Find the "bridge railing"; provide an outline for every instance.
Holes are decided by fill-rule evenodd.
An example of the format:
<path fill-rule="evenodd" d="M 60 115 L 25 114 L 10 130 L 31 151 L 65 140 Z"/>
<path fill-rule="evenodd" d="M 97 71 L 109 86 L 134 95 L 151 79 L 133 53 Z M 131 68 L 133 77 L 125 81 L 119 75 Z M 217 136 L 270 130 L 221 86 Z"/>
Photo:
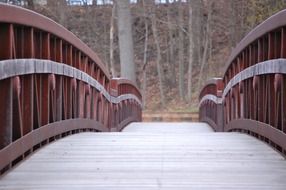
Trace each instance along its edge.
<path fill-rule="evenodd" d="M 237 46 L 232 53 L 227 63 L 223 79 L 224 89 L 222 94 L 224 115 L 224 131 L 238 131 L 247 133 L 256 137 L 268 143 L 283 154 L 285 154 L 286 146 L 286 58 L 286 11 L 284 10 L 271 17 L 258 26 L 247 35 Z"/>
<path fill-rule="evenodd" d="M 124 79 L 120 78 L 113 78 L 111 81 L 111 94 L 116 97 L 119 97 L 124 95 L 125 94 L 132 94 L 136 96 L 137 100 L 138 101 L 132 100 L 129 103 L 128 100 L 127 100 L 119 102 L 119 104 L 115 105 L 114 106 L 114 110 L 115 120 L 113 126 L 117 126 L 116 130 L 120 132 L 127 123 L 125 122 L 130 122 L 125 118 L 131 117 L 130 120 L 134 117 L 141 121 L 142 119 L 142 114 L 141 103 L 140 105 L 137 103 L 142 101 L 142 96 L 139 89 L 138 88 L 134 83 L 129 80 Z"/>
<path fill-rule="evenodd" d="M 222 79 L 220 78 L 215 78 L 213 79 L 208 81 L 205 85 L 203 89 L 201 90 L 199 98 L 200 99 L 199 108 L 199 120 L 205 122 L 207 122 L 214 130 L 218 132 L 223 131 L 223 118 L 222 113 L 223 115 L 222 104 L 222 97 L 221 99 L 222 93 Z"/>
<path fill-rule="evenodd" d="M 141 121 L 141 94 L 136 86 L 127 80 L 121 79 L 111 79 L 103 64 L 94 52 L 70 32 L 53 21 L 34 12 L 18 7 L 0 4 L 0 117 L 1 121 L 0 128 L 0 169 L 1 173 L 5 171 L 39 147 L 61 137 L 81 131 L 119 131 L 131 121 Z"/>

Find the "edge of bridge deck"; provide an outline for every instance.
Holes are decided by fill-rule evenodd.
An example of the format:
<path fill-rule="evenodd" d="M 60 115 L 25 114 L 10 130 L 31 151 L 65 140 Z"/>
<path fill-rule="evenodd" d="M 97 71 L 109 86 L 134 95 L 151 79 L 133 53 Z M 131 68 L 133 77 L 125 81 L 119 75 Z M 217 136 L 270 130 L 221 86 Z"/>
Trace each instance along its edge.
<path fill-rule="evenodd" d="M 115 189 L 119 190 L 128 189 L 198 189 L 262 189 L 285 190 L 286 166 L 285 161 L 278 153 L 262 142 L 245 134 L 236 133 L 192 132 L 188 130 L 183 133 L 176 133 L 179 127 L 185 130 L 197 126 L 210 129 L 207 125 L 199 123 L 192 125 L 176 125 L 179 123 L 142 123 L 153 127 L 146 127 L 153 133 L 147 133 L 137 122 L 130 127 L 137 127 L 137 133 L 128 132 L 100 133 L 82 133 L 65 138 L 49 145 L 42 149 L 1 178 L 0 183 L 0 189 L 39 189 L 43 190 L 54 189 L 79 189 L 83 188 L 92 189 Z M 155 128 L 163 128 L 167 131 L 173 130 L 173 133 L 162 133 Z"/>
<path fill-rule="evenodd" d="M 207 123 L 199 122 L 132 122 L 123 129 L 123 132 L 136 132 L 140 133 L 144 132 L 149 133 L 206 133 L 213 132 L 213 130 Z"/>

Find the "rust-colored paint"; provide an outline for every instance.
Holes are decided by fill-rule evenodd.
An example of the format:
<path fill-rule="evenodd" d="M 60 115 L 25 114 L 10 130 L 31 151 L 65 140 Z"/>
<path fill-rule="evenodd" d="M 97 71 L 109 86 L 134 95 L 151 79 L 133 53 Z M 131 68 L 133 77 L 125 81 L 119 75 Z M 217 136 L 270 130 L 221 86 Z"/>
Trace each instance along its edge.
<path fill-rule="evenodd" d="M 281 61 L 281 58 L 286 58 L 286 24 L 285 19 L 286 15 L 286 11 L 284 10 L 271 17 L 251 31 L 238 45 L 233 51 L 226 64 L 226 68 L 222 79 L 223 89 L 222 104 L 207 99 L 200 103 L 200 120 L 208 122 L 216 129 L 218 128 L 217 119 L 220 118 L 223 122 L 222 126 L 224 131 L 236 131 L 245 132 L 267 142 L 268 143 L 283 154 L 286 155 L 286 146 L 283 139 L 286 139 L 286 115 L 285 111 L 286 103 L 286 72 L 280 72 L 286 66 L 283 64 L 276 68 L 271 65 L 267 65 L 267 67 L 255 67 L 261 65 L 268 61 Z M 200 100 L 207 95 L 212 95 L 218 98 L 220 97 L 218 93 L 217 84 L 213 82 L 205 85 L 200 94 Z M 222 116 L 219 116 L 219 110 L 214 108 L 222 105 Z M 239 78 L 244 76 L 250 76 L 244 79 Z M 237 83 L 233 83 L 236 79 L 240 79 Z M 265 72 L 262 74 L 256 74 L 261 71 Z"/>
<path fill-rule="evenodd" d="M 95 53 L 72 34 L 65 29 L 49 19 L 38 14 L 18 7 L 0 4 L 0 60 L 25 58 L 26 63 L 6 71 L 13 74 L 15 69 L 19 73 L 11 77 L 0 80 L 0 117 L 1 121 L 0 132 L 0 169 L 1 173 L 17 159 L 39 147 L 58 138 L 84 130 L 99 131 L 110 131 L 110 129 L 120 130 L 132 121 L 141 121 L 141 107 L 140 103 L 126 99 L 122 101 L 118 96 L 125 95 L 132 95 L 141 101 L 141 94 L 138 88 L 128 80 L 122 79 L 111 79 L 106 69 Z M 83 71 L 103 86 L 99 87 L 91 86 L 87 80 L 82 77 Z M 79 77 L 62 72 L 77 72 L 77 70 L 67 68 L 63 71 L 63 64 L 79 69 Z M 51 65 L 41 65 L 43 61 L 37 61 L 35 66 L 30 63 L 35 63 L 33 58 L 49 60 Z M 110 97 L 120 99 L 115 103 L 111 101 Z M 39 66 L 41 72 L 36 72 Z M 16 59 L 14 63 L 18 63 Z M 53 72 L 48 67 L 52 68 Z"/>

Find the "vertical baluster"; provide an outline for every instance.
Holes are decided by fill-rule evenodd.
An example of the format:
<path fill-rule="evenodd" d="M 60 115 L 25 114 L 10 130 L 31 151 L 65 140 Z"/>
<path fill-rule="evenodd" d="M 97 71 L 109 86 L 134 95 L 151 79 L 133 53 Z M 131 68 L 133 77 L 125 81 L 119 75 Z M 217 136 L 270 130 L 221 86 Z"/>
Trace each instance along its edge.
<path fill-rule="evenodd" d="M 270 125 L 274 126 L 275 110 L 275 101 L 273 97 L 275 97 L 274 82 L 274 77 L 273 75 L 269 75 L 267 76 L 268 84 L 268 112 L 268 121 Z M 268 60 L 273 59 L 275 58 L 274 49 L 275 49 L 274 44 L 274 35 L 276 35 L 272 32 L 271 31 L 268 35 Z"/>
<path fill-rule="evenodd" d="M 274 115 L 275 115 L 274 121 L 274 125 L 277 129 L 282 130 L 282 123 L 281 121 L 282 117 L 281 107 L 282 103 L 281 98 L 281 92 L 283 80 L 283 75 L 281 74 L 275 74 L 274 84 L 275 94 L 275 98 L 274 96 L 275 103 L 273 104 L 277 105 L 275 107 L 275 111 Z"/>
<path fill-rule="evenodd" d="M 74 78 L 72 79 L 71 80 L 71 89 L 72 87 L 71 92 L 72 90 L 71 97 L 71 102 L 72 108 L 71 115 L 72 113 L 72 118 L 77 118 L 78 103 L 76 102 L 78 101 L 77 94 L 78 83 L 76 79 Z"/>
<path fill-rule="evenodd" d="M 100 112 L 99 107 L 99 100 L 100 102 L 99 97 L 99 93 L 96 89 L 95 91 L 95 99 L 94 104 L 95 102 L 94 106 L 95 110 L 94 112 L 94 116 L 95 120 L 99 121 L 99 110 Z"/>
<path fill-rule="evenodd" d="M 95 119 L 95 91 L 96 89 L 95 88 L 91 88 L 91 96 L 90 94 L 91 98 L 90 102 L 91 100 L 90 105 L 90 117 L 91 119 Z"/>
<path fill-rule="evenodd" d="M 90 108 L 91 102 L 91 91 L 90 86 L 86 84 L 85 86 L 86 90 L 84 91 L 86 91 L 85 102 L 85 118 L 86 118 L 90 119 L 91 117 L 91 112 Z"/>
<path fill-rule="evenodd" d="M 35 74 L 34 77 L 34 129 L 36 129 L 40 127 L 41 125 L 41 87 L 42 76 L 39 74 Z M 35 58 L 38 59 L 43 59 L 43 50 L 44 52 L 43 45 L 43 32 L 41 31 L 35 30 L 34 33 L 34 42 Z"/>
<path fill-rule="evenodd" d="M 40 85 L 38 85 L 38 89 L 40 96 L 40 110 L 41 126 L 45 125 L 49 123 L 50 113 L 50 89 L 49 78 L 47 74 L 41 74 L 41 78 Z M 50 34 L 48 33 L 43 33 L 43 39 L 42 50 L 43 48 L 42 57 L 43 59 L 47 59 L 49 60 L 51 56 L 50 51 Z"/>
<path fill-rule="evenodd" d="M 56 111 L 56 121 L 58 121 L 62 120 L 63 112 L 63 102 L 64 104 L 63 95 L 63 76 L 59 75 L 56 75 L 55 80 L 56 78 L 56 84 L 55 95 L 56 107 L 55 105 Z M 56 49 L 51 51 L 55 52 L 55 61 L 59 63 L 62 63 L 63 61 L 63 48 L 62 46 L 63 44 L 61 39 L 55 39 L 55 45 L 54 48 Z M 57 69 L 59 69 L 58 67 Z M 57 72 L 59 72 L 58 70 Z"/>
<path fill-rule="evenodd" d="M 25 118 L 23 121 L 23 133 L 24 135 L 28 133 L 32 130 L 33 130 L 34 120 L 33 115 L 34 117 L 34 79 L 33 75 L 24 75 L 26 76 L 21 76 L 21 87 L 22 107 L 22 112 L 23 116 L 21 117 Z M 34 32 L 33 28 L 25 28 L 23 29 L 24 33 L 24 43 L 23 50 L 22 50 L 24 53 L 23 57 L 26 58 L 34 58 L 35 54 L 34 47 Z"/>
<path fill-rule="evenodd" d="M 77 103 L 78 101 L 77 108 L 77 117 L 80 118 L 84 118 L 84 108 L 85 92 L 84 83 L 82 81 L 78 81 L 77 96 Z"/>
<path fill-rule="evenodd" d="M 286 29 L 284 26 L 281 30 L 281 50 L 280 55 L 281 53 L 281 58 L 286 58 Z"/>

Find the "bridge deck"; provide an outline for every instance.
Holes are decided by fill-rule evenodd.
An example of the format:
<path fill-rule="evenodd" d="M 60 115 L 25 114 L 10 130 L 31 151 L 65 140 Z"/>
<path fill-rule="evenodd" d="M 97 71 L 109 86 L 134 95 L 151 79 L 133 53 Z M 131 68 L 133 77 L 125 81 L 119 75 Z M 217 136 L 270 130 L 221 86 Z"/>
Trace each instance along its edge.
<path fill-rule="evenodd" d="M 83 133 L 64 138 L 41 149 L 27 160 L 20 164 L 0 180 L 0 189 L 11 190 L 24 189 L 42 190 L 59 189 L 63 190 L 86 189 L 98 189 L 102 190 L 111 189 L 115 190 L 126 189 L 133 190 L 142 189 L 207 189 L 279 189 L 284 190 L 286 185 L 286 161 L 277 153 L 265 144 L 247 135 L 236 133 L 214 133 L 204 124 L 134 123 L 125 129 L 123 133 Z"/>

